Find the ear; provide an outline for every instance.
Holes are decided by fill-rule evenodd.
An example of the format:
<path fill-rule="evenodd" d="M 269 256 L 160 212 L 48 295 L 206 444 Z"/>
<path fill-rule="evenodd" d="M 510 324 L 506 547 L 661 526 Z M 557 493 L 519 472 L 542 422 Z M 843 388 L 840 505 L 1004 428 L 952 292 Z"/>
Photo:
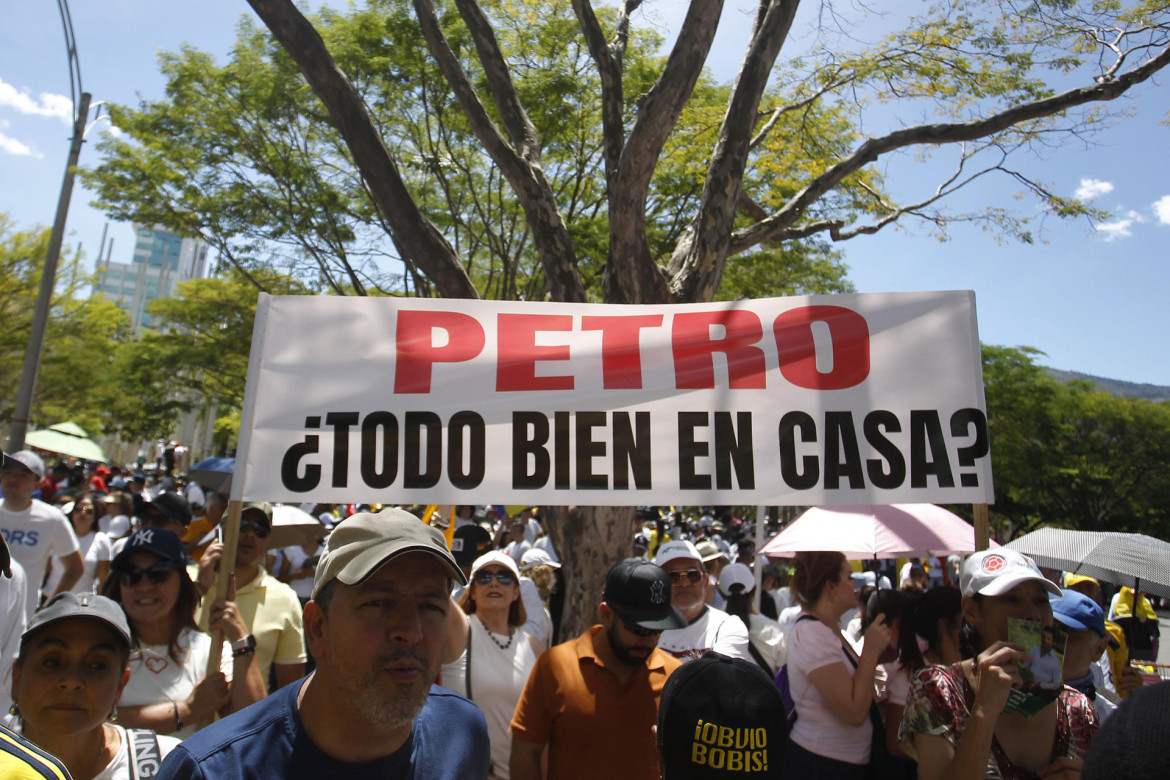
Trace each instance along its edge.
<path fill-rule="evenodd" d="M 325 640 L 325 632 L 327 620 L 325 613 L 315 601 L 310 600 L 305 606 L 303 616 L 303 624 L 307 646 L 313 658 L 319 661 L 324 658 L 326 645 Z"/>
<path fill-rule="evenodd" d="M 963 597 L 961 604 L 961 613 L 964 620 L 973 626 L 978 627 L 981 621 L 981 611 L 977 600 L 970 597 Z"/>
<path fill-rule="evenodd" d="M 601 602 L 599 606 L 599 614 L 602 626 L 607 630 L 611 627 L 616 617 L 616 615 L 612 609 L 608 607 L 608 603 Z"/>

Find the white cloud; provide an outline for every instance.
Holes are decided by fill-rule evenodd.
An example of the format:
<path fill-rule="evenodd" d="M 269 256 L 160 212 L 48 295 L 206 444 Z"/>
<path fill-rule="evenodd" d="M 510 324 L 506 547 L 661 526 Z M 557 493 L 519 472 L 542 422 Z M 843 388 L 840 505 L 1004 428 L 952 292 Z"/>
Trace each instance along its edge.
<path fill-rule="evenodd" d="M 1110 182 L 1089 178 L 1082 178 L 1079 186 L 1075 192 L 1075 197 L 1080 200 L 1090 200 L 1113 191 L 1115 186 Z"/>
<path fill-rule="evenodd" d="M 1158 222 L 1163 225 L 1170 225 L 1170 195 L 1166 195 L 1153 203 L 1152 207 Z"/>
<path fill-rule="evenodd" d="M 41 153 L 17 140 L 10 137 L 0 132 L 0 152 L 18 156 L 28 156 L 40 159 L 44 156 Z"/>
<path fill-rule="evenodd" d="M 54 118 L 58 118 L 67 125 L 72 124 L 72 100 L 66 96 L 47 93 L 41 93 L 35 101 L 27 92 L 20 90 L 0 79 L 0 107 L 12 108 L 21 114 Z"/>

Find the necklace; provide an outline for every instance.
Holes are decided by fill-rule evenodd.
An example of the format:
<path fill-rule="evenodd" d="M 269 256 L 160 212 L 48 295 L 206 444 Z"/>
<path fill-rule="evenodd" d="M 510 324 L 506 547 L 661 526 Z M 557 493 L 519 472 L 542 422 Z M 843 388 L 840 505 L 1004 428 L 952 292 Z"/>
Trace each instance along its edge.
<path fill-rule="evenodd" d="M 495 634 L 491 631 L 481 619 L 479 621 L 484 630 L 495 645 L 502 650 L 508 650 L 513 642 L 514 636 L 514 628 L 509 625 L 508 639 L 506 643 L 502 643 L 497 639 Z"/>

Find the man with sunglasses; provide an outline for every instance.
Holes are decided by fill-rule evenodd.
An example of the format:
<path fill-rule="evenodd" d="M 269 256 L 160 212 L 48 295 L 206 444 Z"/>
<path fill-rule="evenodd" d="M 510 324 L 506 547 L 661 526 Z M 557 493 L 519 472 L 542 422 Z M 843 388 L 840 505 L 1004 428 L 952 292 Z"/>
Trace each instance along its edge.
<path fill-rule="evenodd" d="M 305 676 L 306 656 L 301 604 L 294 590 L 265 570 L 265 565 L 271 528 L 272 507 L 267 502 L 251 502 L 242 506 L 235 567 L 237 609 L 254 639 L 261 674 L 266 683 L 274 678 L 273 691 Z M 212 542 L 199 560 L 197 586 L 204 594 L 196 618 L 200 629 L 207 631 L 210 608 L 216 597 L 216 574 L 223 552 L 222 542 Z"/>
<path fill-rule="evenodd" d="M 668 541 L 658 547 L 655 563 L 666 571 L 670 578 L 673 602 L 688 623 L 682 628 L 664 631 L 658 647 L 684 662 L 698 658 L 709 649 L 727 656 L 750 660 L 749 632 L 741 619 L 707 604 L 707 589 L 711 587 L 701 554 L 692 542 L 685 540 Z"/>
<path fill-rule="evenodd" d="M 599 611 L 602 624 L 593 626 L 576 639 L 555 646 L 539 657 L 516 707 L 510 730 L 513 737 L 510 767 L 512 780 L 536 780 L 541 777 L 541 755 L 548 746 L 548 777 L 566 780 L 605 777 L 658 778 L 656 745 L 650 728 L 656 721 L 659 698 L 667 677 L 680 663 L 656 648 L 662 631 L 686 625 L 683 616 L 672 605 L 669 577 L 661 567 L 632 558 L 617 563 L 607 575 Z M 613 764 L 615 756 L 621 759 L 620 773 Z"/>
<path fill-rule="evenodd" d="M 85 571 L 79 543 L 70 524 L 60 510 L 32 497 L 45 473 L 45 465 L 41 457 L 29 450 L 21 450 L 7 456 L 0 467 L 0 529 L 7 544 L 12 558 L 21 564 L 27 575 L 26 616 L 31 617 L 40 602 L 40 588 L 45 579 L 47 564 L 50 558 L 57 558 L 53 566 L 62 565 L 62 575 L 53 593 L 48 593 L 46 601 L 58 593 L 70 590 Z"/>

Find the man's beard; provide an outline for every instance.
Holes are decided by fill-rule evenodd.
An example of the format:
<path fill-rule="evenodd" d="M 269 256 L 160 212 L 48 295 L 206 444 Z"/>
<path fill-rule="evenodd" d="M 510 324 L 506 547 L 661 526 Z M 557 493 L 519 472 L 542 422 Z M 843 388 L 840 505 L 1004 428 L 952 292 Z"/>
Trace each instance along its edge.
<path fill-rule="evenodd" d="M 369 674 L 358 679 L 356 689 L 348 691 L 349 697 L 356 712 L 383 728 L 391 729 L 408 724 L 420 713 L 427 699 L 431 685 L 437 670 L 429 669 L 420 680 L 410 683 L 394 683 L 392 693 L 387 693 L 385 683 L 378 680 L 378 673 Z M 422 656 L 407 652 L 400 652 L 380 659 L 379 667 L 404 658 L 426 661 Z"/>
<path fill-rule="evenodd" d="M 627 646 L 621 642 L 616 621 L 606 631 L 607 637 L 611 650 L 618 661 L 624 665 L 635 668 L 644 665 L 652 651 L 640 646 Z M 632 651 L 640 654 L 635 655 Z"/>

